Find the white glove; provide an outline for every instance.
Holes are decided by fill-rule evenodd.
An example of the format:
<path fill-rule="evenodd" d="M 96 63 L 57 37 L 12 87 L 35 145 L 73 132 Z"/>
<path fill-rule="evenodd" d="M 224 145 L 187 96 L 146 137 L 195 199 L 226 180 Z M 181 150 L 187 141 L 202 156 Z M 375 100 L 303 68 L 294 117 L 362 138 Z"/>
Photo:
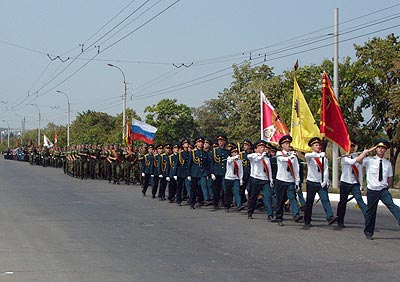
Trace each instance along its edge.
<path fill-rule="evenodd" d="M 295 185 L 295 191 L 296 193 L 300 191 L 300 187 L 297 185 Z"/>
<path fill-rule="evenodd" d="M 154 175 L 151 175 L 151 177 L 154 177 Z"/>
<path fill-rule="evenodd" d="M 326 185 L 327 187 L 327 182 L 323 181 L 325 182 L 321 182 L 321 185 L 323 189 Z"/>
<path fill-rule="evenodd" d="M 273 180 L 270 180 L 270 187 L 274 187 L 274 183 Z"/>
<path fill-rule="evenodd" d="M 263 157 L 265 157 L 267 153 L 265 152 L 264 152 L 260 155 Z"/>
<path fill-rule="evenodd" d="M 145 177 L 145 173 L 140 174 L 143 176 L 141 177 Z"/>
<path fill-rule="evenodd" d="M 237 156 L 232 157 L 233 160 L 239 159 L 239 155 L 235 155 Z"/>
<path fill-rule="evenodd" d="M 211 174 L 211 176 L 212 180 L 216 180 L 216 176 L 213 174 Z"/>
<path fill-rule="evenodd" d="M 170 177 L 166 177 L 166 179 L 169 183 L 170 180 Z"/>
<path fill-rule="evenodd" d="M 244 185 L 243 184 L 243 180 L 240 180 L 240 186 Z"/>
<path fill-rule="evenodd" d="M 320 155 L 321 158 L 325 157 L 325 152 L 321 152 Z"/>
<path fill-rule="evenodd" d="M 191 180 L 191 176 L 188 176 L 187 178 L 190 182 Z"/>
<path fill-rule="evenodd" d="M 173 177 L 176 181 L 178 178 L 177 176 L 173 176 Z"/>
<path fill-rule="evenodd" d="M 159 175 L 159 178 L 163 178 L 163 175 Z"/>

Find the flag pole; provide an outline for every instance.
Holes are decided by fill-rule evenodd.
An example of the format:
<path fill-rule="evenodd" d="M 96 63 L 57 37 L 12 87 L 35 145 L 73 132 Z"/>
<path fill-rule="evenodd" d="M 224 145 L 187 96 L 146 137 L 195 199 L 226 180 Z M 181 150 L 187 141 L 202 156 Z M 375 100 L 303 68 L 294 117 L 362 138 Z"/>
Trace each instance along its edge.
<path fill-rule="evenodd" d="M 339 12 L 338 8 L 334 8 L 334 55 L 333 59 L 334 65 L 334 92 L 337 100 L 339 100 L 339 94 L 338 73 L 338 61 L 339 57 L 338 40 L 339 32 L 338 28 L 339 22 Z M 338 146 L 333 142 L 332 141 L 333 146 L 332 147 L 332 186 L 333 188 L 337 188 L 339 187 L 338 182 L 339 184 L 338 178 L 339 180 L 338 173 Z"/>

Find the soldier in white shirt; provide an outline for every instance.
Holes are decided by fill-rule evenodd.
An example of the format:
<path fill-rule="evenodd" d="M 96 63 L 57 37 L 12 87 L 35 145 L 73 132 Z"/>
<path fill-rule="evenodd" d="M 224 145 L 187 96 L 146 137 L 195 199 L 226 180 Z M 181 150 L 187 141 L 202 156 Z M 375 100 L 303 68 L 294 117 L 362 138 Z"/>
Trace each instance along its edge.
<path fill-rule="evenodd" d="M 272 203 L 271 190 L 271 186 L 273 186 L 272 171 L 270 162 L 265 151 L 266 145 L 266 141 L 261 140 L 254 143 L 254 153 L 246 155 L 251 165 L 251 170 L 250 174 L 251 180 L 251 194 L 249 199 L 248 214 L 248 218 L 251 219 L 255 209 L 257 197 L 261 192 L 266 199 L 266 208 L 269 220 L 272 220 L 273 216 Z"/>
<path fill-rule="evenodd" d="M 241 202 L 240 187 L 243 183 L 243 167 L 242 162 L 239 157 L 239 152 L 237 146 L 230 147 L 230 156 L 228 156 L 227 160 L 225 178 L 225 198 L 224 200 L 225 212 L 229 212 L 232 202 L 232 194 L 233 194 L 238 211 L 240 211 L 244 208 Z"/>
<path fill-rule="evenodd" d="M 283 220 L 284 203 L 285 193 L 289 200 L 293 215 L 294 221 L 299 222 L 303 218 L 300 216 L 295 194 L 295 190 L 298 189 L 300 180 L 299 173 L 299 165 L 298 160 L 295 154 L 290 149 L 290 145 L 292 141 L 292 137 L 290 135 L 286 135 L 281 137 L 278 144 L 282 147 L 282 151 L 278 151 L 276 155 L 277 165 L 277 173 L 276 177 L 275 186 L 277 198 L 276 217 L 276 221 L 279 226 L 283 226 L 282 220 Z"/>
<path fill-rule="evenodd" d="M 388 189 L 388 185 L 393 176 L 393 170 L 390 161 L 384 158 L 385 153 L 390 146 L 388 141 L 380 138 L 375 141 L 373 147 L 365 151 L 357 157 L 357 162 L 361 163 L 366 169 L 367 191 L 367 208 L 364 232 L 366 238 L 372 240 L 374 233 L 377 209 L 379 200 L 383 202 L 396 219 L 400 226 L 400 207 L 394 204 L 392 196 Z M 372 151 L 376 151 L 376 156 L 370 157 L 365 156 Z"/>
<path fill-rule="evenodd" d="M 318 137 L 314 137 L 309 140 L 308 145 L 311 147 L 312 151 L 311 153 L 306 153 L 305 156 L 307 164 L 307 183 L 306 181 L 307 192 L 306 205 L 304 215 L 305 228 L 311 227 L 311 222 L 312 210 L 315 197 L 316 193 L 318 193 L 325 212 L 327 221 L 329 225 L 333 224 L 337 219 L 333 214 L 328 195 L 329 172 L 328 167 L 328 161 L 325 156 L 325 152 L 322 152 L 322 140 Z"/>
<path fill-rule="evenodd" d="M 344 221 L 348 199 L 348 195 L 352 193 L 362 213 L 365 218 L 366 214 L 367 206 L 362 198 L 361 189 L 363 182 L 363 173 L 361 164 L 357 162 L 356 158 L 358 156 L 355 152 L 356 145 L 353 142 L 350 147 L 350 155 L 342 156 L 341 161 L 341 167 L 342 172 L 340 180 L 340 200 L 337 207 L 337 223 L 339 228 L 345 228 Z"/>

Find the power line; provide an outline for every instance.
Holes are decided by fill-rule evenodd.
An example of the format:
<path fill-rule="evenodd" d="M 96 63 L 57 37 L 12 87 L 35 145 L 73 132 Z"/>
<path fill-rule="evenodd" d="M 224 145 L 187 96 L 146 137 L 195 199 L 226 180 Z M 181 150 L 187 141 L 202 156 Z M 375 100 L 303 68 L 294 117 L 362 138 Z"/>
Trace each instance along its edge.
<path fill-rule="evenodd" d="M 190 83 L 223 71 L 227 68 L 220 70 L 192 80 L 182 83 L 178 84 L 159 90 L 140 95 L 134 96 L 134 100 L 136 100 L 158 96 L 192 87 L 201 84 L 220 78 L 226 76 L 231 75 L 235 72 L 231 72 L 214 77 L 204 81 L 198 82 L 191 84 Z M 307 52 L 327 47 L 332 45 L 332 43 L 327 44 L 308 49 L 281 56 L 273 58 L 269 58 L 268 61 L 271 61 Z M 338 41 L 341 43 L 369 35 L 398 27 L 400 26 L 400 24 L 375 31 L 345 39 Z M 255 64 L 257 65 L 264 62 L 264 61 Z M 186 84 L 190 85 L 184 86 Z"/>
<path fill-rule="evenodd" d="M 131 23 L 135 21 L 150 10 L 161 2 L 161 0 L 159 0 L 159 1 L 155 3 L 140 14 L 129 22 L 124 26 L 122 27 L 117 31 L 113 34 L 111 35 L 106 39 L 99 44 L 102 45 L 109 40 L 115 36 L 121 31 L 131 24 Z"/>
<path fill-rule="evenodd" d="M 151 18 L 135 29 L 127 34 L 104 49 L 103 48 L 103 52 L 107 50 L 117 44 L 131 35 L 149 23 L 175 5 L 182 0 L 177 0 L 171 4 Z"/>
<path fill-rule="evenodd" d="M 135 13 L 147 3 L 151 0 L 146 0 L 145 2 L 132 12 L 126 17 L 116 25 L 94 42 L 88 47 L 85 49 L 87 50 L 106 36 L 120 25 Z"/>

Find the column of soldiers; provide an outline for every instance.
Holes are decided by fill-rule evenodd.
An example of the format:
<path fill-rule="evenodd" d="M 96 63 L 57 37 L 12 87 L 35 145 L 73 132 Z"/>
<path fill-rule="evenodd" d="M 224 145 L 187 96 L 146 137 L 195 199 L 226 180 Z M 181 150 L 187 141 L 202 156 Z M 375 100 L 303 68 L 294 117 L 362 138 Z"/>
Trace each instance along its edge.
<path fill-rule="evenodd" d="M 162 201 L 166 200 L 165 190 L 168 186 L 168 201 L 171 203 L 175 202 L 179 207 L 186 200 L 191 209 L 204 206 L 212 205 L 214 211 L 223 207 L 226 212 L 235 207 L 237 211 L 242 211 L 247 201 L 247 211 L 249 219 L 253 218 L 254 211 L 258 208 L 264 210 L 268 220 L 283 226 L 282 220 L 285 203 L 289 200 L 294 222 L 302 222 L 303 217 L 300 213 L 304 210 L 304 201 L 299 209 L 297 198 L 303 175 L 303 167 L 294 151 L 290 148 L 291 138 L 288 134 L 280 140 L 279 144 L 283 149 L 276 157 L 277 147 L 262 140 L 253 143 L 246 138 L 241 145 L 228 142 L 226 135 L 219 133 L 214 144 L 210 139 L 200 136 L 194 139 L 192 147 L 188 139 L 184 139 L 180 143 L 160 145 L 149 144 L 145 147 L 146 152 L 141 159 L 141 166 L 143 182 L 142 195 L 146 197 L 150 186 L 151 188 L 151 196 Z"/>
<path fill-rule="evenodd" d="M 81 144 L 67 148 L 52 147 L 52 148 L 32 146 L 28 147 L 29 161 L 31 165 L 40 165 L 44 167 L 48 166 L 58 168 L 63 168 L 64 174 L 81 179 L 98 179 L 106 180 L 110 183 L 117 184 L 123 183 L 127 185 L 140 183 L 140 164 L 139 160 L 142 157 L 143 149 L 134 150 L 133 148 L 128 146 L 122 149 L 120 145 L 105 145 L 107 146 Z"/>
<path fill-rule="evenodd" d="M 142 183 L 142 195 L 146 197 L 149 186 L 152 198 L 157 198 L 161 201 L 167 200 L 180 206 L 186 201 L 192 210 L 199 207 L 213 205 L 214 212 L 222 207 L 228 213 L 234 206 L 239 212 L 245 209 L 247 202 L 247 215 L 250 220 L 257 208 L 264 211 L 267 220 L 283 226 L 283 211 L 291 211 L 294 222 L 304 222 L 304 228 L 309 229 L 312 225 L 312 214 L 315 195 L 318 194 L 329 225 L 337 222 L 338 228 L 345 228 L 344 219 L 350 192 L 356 200 L 365 221 L 364 233 L 367 239 L 373 239 L 378 201 L 383 201 L 400 225 L 400 208 L 394 204 L 387 186 L 393 176 L 393 172 L 390 162 L 383 157 L 390 144 L 385 139 L 377 139 L 373 147 L 360 153 L 355 153 L 356 144 L 352 143 L 350 154 L 341 156 L 342 175 L 340 181 L 340 201 L 335 215 L 330 203 L 328 194 L 329 180 L 328 160 L 325 155 L 323 141 L 318 137 L 311 138 L 308 143 L 312 152 L 304 154 L 305 162 L 301 161 L 291 146 L 292 139 L 290 135 L 283 136 L 279 141 L 279 148 L 262 140 L 253 143 L 246 138 L 241 144 L 228 143 L 226 135 L 220 134 L 214 143 L 209 139 L 200 136 L 194 139 L 192 146 L 187 138 L 178 143 L 153 146 L 151 143 L 136 150 L 130 147 L 122 148 L 118 145 L 90 146 L 85 144 L 64 148 L 28 147 L 29 163 L 38 165 L 62 168 L 65 174 L 82 179 L 102 179 L 114 184 Z M 303 164 L 307 165 L 306 183 L 308 199 L 304 200 L 302 192 L 303 174 Z M 363 188 L 363 167 L 366 167 L 366 183 L 368 203 L 364 203 L 361 192 Z M 373 151 L 376 155 L 372 157 L 366 156 Z"/>
<path fill-rule="evenodd" d="M 360 191 L 363 180 L 361 163 L 367 167 L 367 173 L 374 174 L 368 171 L 369 162 L 363 161 L 367 153 L 376 150 L 380 157 L 384 156 L 382 151 L 388 148 L 388 141 L 378 141 L 373 148 L 365 151 L 358 157 L 354 152 L 354 143 L 350 155 L 342 155 L 341 194 L 336 216 L 333 211 L 328 197 L 329 177 L 328 161 L 323 148 L 324 142 L 318 137 L 311 138 L 308 143 L 312 152 L 304 155 L 307 167 L 306 183 L 307 191 L 307 200 L 303 199 L 302 188 L 304 173 L 304 165 L 291 146 L 292 139 L 290 135 L 283 136 L 279 141 L 280 150 L 273 145 L 262 140 L 253 143 L 246 138 L 240 146 L 227 142 L 227 136 L 221 133 L 214 144 L 208 139 L 200 136 L 194 139 L 192 147 L 186 138 L 178 144 L 168 145 L 156 145 L 157 153 L 153 153 L 154 147 L 150 143 L 146 147 L 147 154 L 143 156 L 141 164 L 144 181 L 141 195 L 146 196 L 147 189 L 151 185 L 153 198 L 159 197 L 160 201 L 165 200 L 165 186 L 169 185 L 168 199 L 170 203 L 176 202 L 179 207 L 186 198 L 191 209 L 212 204 L 215 211 L 224 206 L 225 212 L 236 206 L 236 211 L 243 211 L 246 201 L 248 218 L 252 220 L 255 209 L 261 206 L 268 220 L 283 227 L 283 211 L 291 211 L 294 222 L 304 222 L 304 229 L 310 229 L 315 194 L 319 193 L 319 198 L 325 212 L 328 226 L 336 222 L 339 228 L 344 228 L 344 218 L 348 196 L 351 192 L 356 199 L 366 223 L 365 234 L 367 239 L 372 239 L 376 213 L 376 206 L 379 199 L 384 202 L 400 224 L 400 208 L 394 204 L 387 188 L 388 181 L 393 175 L 388 161 L 384 162 L 384 173 L 380 172 L 379 182 L 367 179 L 368 195 L 374 200 L 371 206 L 364 203 Z M 172 145 L 173 151 L 169 152 Z"/>

